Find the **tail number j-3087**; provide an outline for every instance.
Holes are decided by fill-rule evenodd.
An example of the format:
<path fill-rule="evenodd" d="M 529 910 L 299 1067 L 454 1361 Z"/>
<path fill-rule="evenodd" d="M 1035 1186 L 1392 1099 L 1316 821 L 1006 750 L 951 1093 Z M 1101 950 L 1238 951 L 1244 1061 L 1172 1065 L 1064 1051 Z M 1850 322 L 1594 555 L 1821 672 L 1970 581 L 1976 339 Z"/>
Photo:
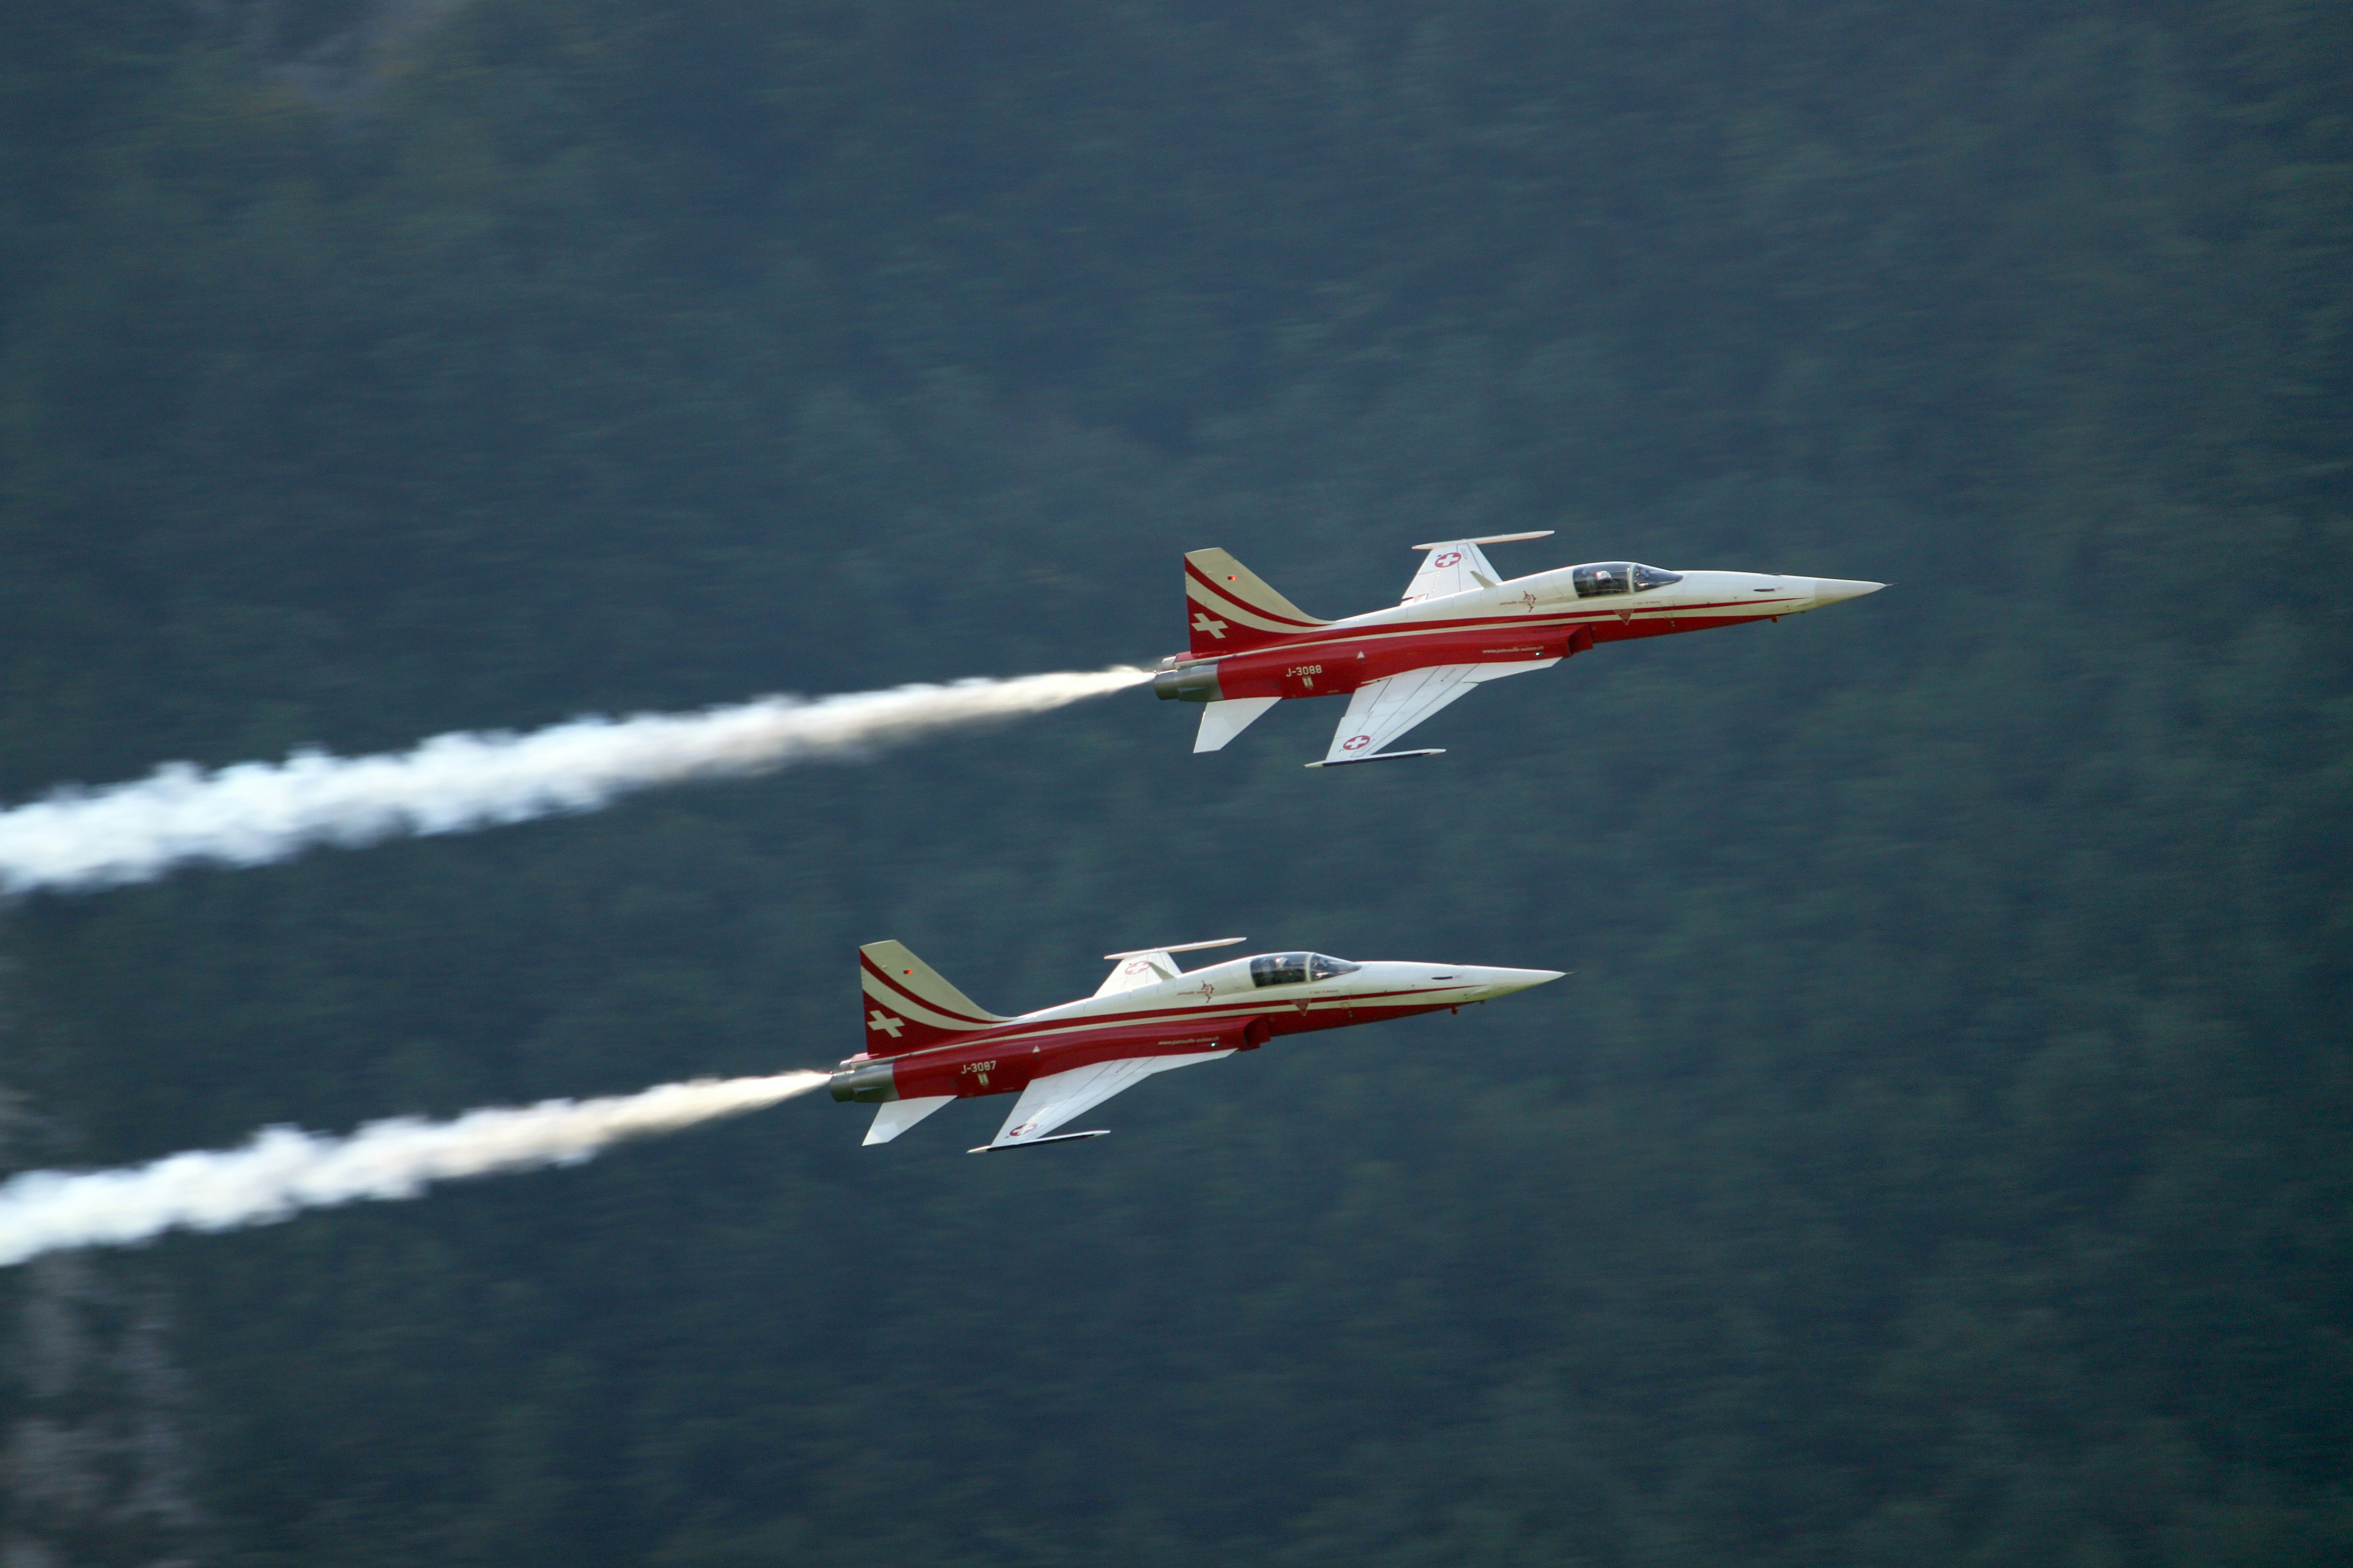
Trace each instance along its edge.
<path fill-rule="evenodd" d="M 994 1060 L 967 1063 L 960 1069 L 960 1073 L 975 1075 L 979 1085 L 986 1086 L 989 1083 L 988 1074 L 999 1065 Z"/>

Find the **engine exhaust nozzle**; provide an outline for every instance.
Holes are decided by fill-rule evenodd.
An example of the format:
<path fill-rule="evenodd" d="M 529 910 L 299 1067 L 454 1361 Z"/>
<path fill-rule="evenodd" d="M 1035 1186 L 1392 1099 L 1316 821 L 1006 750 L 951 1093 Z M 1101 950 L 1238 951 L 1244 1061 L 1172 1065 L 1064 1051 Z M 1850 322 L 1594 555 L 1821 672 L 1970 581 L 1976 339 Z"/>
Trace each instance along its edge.
<path fill-rule="evenodd" d="M 1158 700 L 1205 702 L 1222 700 L 1217 664 L 1198 663 L 1162 671 L 1154 677 L 1153 689 Z"/>
<path fill-rule="evenodd" d="M 831 1075 L 828 1081 L 830 1094 L 835 1100 L 843 1102 L 881 1103 L 899 1099 L 892 1063 L 885 1061 Z"/>

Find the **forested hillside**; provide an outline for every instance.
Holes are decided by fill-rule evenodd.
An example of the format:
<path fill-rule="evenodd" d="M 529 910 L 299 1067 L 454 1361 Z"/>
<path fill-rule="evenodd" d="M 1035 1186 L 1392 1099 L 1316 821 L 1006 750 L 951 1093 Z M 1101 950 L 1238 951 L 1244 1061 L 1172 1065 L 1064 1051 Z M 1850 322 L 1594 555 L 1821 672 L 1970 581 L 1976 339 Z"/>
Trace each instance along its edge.
<path fill-rule="evenodd" d="M 82 0 L 0 11 L 0 802 L 194 762 L 392 748 L 442 731 L 1157 657 L 1181 646 L 1180 552 L 1221 544 L 1319 616 L 1394 600 L 1424 539 L 1557 528 L 1495 556 L 1511 572 L 1608 558 L 1883 580 L 1887 593 L 1780 624 L 1612 647 L 1482 691 L 1415 733 L 1435 762 L 1313 773 L 1338 706 L 1288 704 L 1217 756 L 1189 755 L 1193 714 L 1136 694 L 872 760 L 648 795 L 596 816 L 8 906 L 0 1067 L 8 1166 L 119 1164 L 248 1134 L 831 1062 L 858 1049 L 855 945 L 896 936 L 1000 1012 L 1092 990 L 1103 952 L 1196 939 L 1576 971 L 1494 1007 L 1283 1044 L 1113 1100 L 1110 1138 L 1013 1159 L 967 1159 L 997 1108 L 955 1108 L 885 1149 L 823 1098 L 557 1171 L 4 1273 L 8 1565 L 1131 1563 L 2319 1564 L 2353 1558 L 2352 837 L 2353 11 L 2320 1 L 1940 5 L 1741 0 L 1403 5 L 731 0 Z"/>

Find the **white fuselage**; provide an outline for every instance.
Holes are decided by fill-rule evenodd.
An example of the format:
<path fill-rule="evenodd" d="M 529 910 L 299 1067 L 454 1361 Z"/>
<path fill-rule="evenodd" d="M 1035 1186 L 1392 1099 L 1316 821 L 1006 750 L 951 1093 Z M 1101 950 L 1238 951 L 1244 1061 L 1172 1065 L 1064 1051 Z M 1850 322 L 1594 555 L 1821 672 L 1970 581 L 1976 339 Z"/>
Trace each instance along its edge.
<path fill-rule="evenodd" d="M 1567 566 L 1443 595 L 1418 598 L 1329 623 L 1316 637 L 1393 627 L 1403 633 L 1429 629 L 1434 625 L 1525 619 L 1549 620 L 1577 613 L 1624 619 L 1694 618 L 1712 622 L 1770 617 L 1807 611 L 1876 591 L 1881 584 L 1861 581 L 1722 571 L 1681 572 L 1679 581 L 1628 593 L 1578 596 L 1575 577 L 1578 566 Z"/>

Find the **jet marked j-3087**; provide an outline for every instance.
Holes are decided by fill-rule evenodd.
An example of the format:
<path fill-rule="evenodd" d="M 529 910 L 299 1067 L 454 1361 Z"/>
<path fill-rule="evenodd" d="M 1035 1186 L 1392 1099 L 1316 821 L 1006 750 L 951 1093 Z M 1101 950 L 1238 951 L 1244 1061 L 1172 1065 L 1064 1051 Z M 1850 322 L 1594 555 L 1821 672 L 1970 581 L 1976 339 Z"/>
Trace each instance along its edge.
<path fill-rule="evenodd" d="M 1875 582 L 1717 571 L 1671 572 L 1628 561 L 1588 563 L 1500 580 L 1479 546 L 1549 536 L 1545 531 L 1417 544 L 1426 558 L 1398 605 L 1331 622 L 1309 616 L 1222 549 L 1196 550 L 1185 556 L 1190 648 L 1166 660 L 1153 685 L 1159 698 L 1206 703 L 1194 750 L 1218 751 L 1280 700 L 1336 695 L 1352 699 L 1320 766 L 1438 754 L 1434 749 L 1387 752 L 1384 747 L 1484 681 L 1546 668 L 1600 643 L 1694 631 L 1808 611 L 1880 590 Z"/>
<path fill-rule="evenodd" d="M 884 1143 L 955 1100 L 1019 1093 L 1000 1131 L 977 1152 L 1102 1135 L 1100 1131 L 1056 1132 L 1067 1121 L 1152 1074 L 1257 1048 L 1274 1037 L 1458 1007 L 1549 982 L 1561 972 L 1391 962 L 1355 963 L 1308 952 L 1262 954 L 1182 972 L 1174 954 L 1240 942 L 1229 939 L 1105 955 L 1117 965 L 1093 996 L 1009 1018 L 985 1012 L 898 942 L 874 942 L 860 949 L 867 1049 L 843 1063 L 830 1081 L 834 1099 L 879 1105 L 865 1143 Z"/>

